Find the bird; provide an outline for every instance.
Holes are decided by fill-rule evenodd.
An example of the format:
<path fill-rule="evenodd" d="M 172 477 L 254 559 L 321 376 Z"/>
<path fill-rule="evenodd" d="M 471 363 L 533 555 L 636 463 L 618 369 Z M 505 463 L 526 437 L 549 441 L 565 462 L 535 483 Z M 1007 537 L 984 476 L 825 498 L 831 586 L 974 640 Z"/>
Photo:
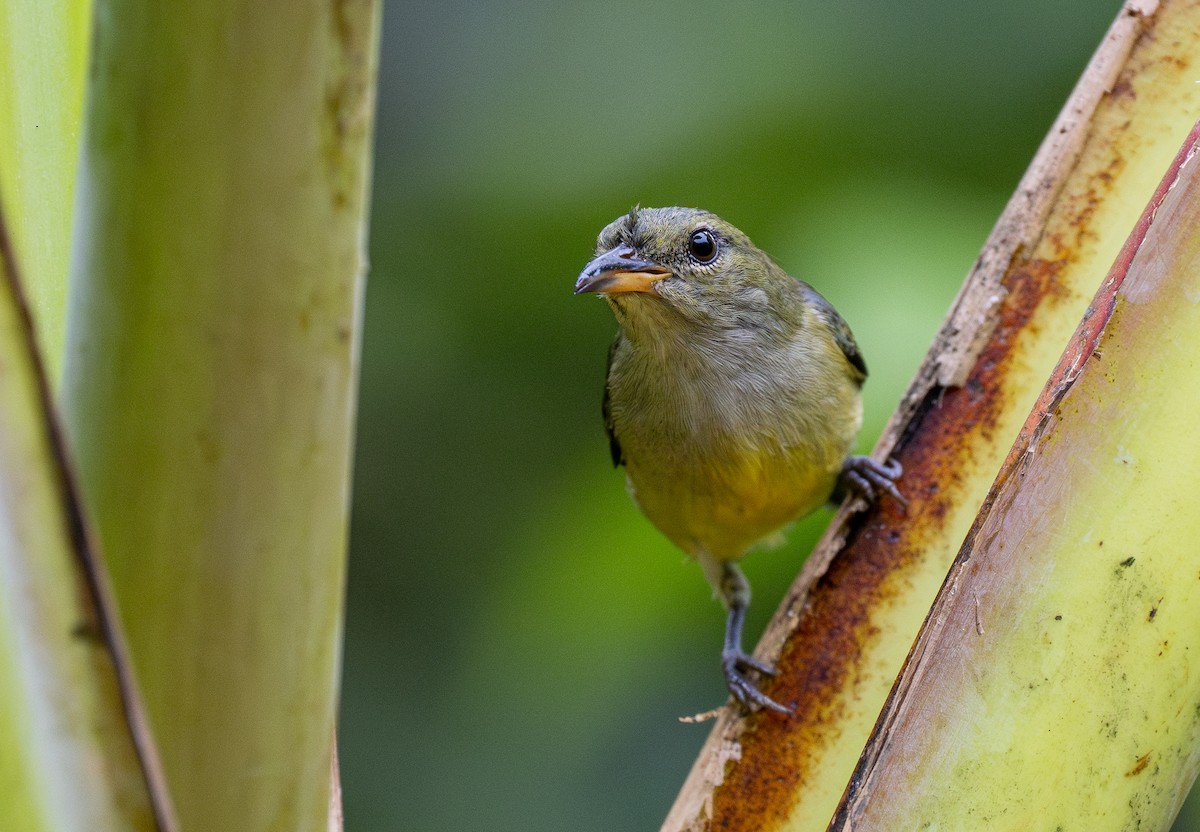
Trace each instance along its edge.
<path fill-rule="evenodd" d="M 791 276 L 737 228 L 708 211 L 685 207 L 635 208 L 600 231 L 593 256 L 575 282 L 574 293 L 603 296 L 619 324 L 609 352 L 602 411 L 614 466 L 624 467 L 627 488 L 637 507 L 669 540 L 695 560 L 727 612 L 720 666 L 730 693 L 744 710 L 793 711 L 763 693 L 751 674 L 775 675 L 775 668 L 743 651 L 743 628 L 752 590 L 738 563 L 751 549 L 778 543 L 789 525 L 821 506 L 855 492 L 871 503 L 883 492 L 905 505 L 896 483 L 903 472 L 899 463 L 850 454 L 863 420 L 860 391 L 868 370 L 848 325 L 831 304 L 808 284 Z"/>

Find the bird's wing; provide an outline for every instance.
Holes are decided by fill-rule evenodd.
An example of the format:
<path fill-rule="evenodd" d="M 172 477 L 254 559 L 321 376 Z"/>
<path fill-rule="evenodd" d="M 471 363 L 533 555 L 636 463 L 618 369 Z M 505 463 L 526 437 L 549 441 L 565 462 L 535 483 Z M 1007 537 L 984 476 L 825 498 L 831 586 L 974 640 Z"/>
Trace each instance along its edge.
<path fill-rule="evenodd" d="M 859 373 L 858 381 L 860 385 L 866 378 L 868 373 L 864 358 L 859 350 L 851 330 L 846 322 L 832 305 L 827 300 L 808 284 L 801 282 L 806 300 L 818 316 L 829 328 L 836 342 L 848 361 Z"/>
<path fill-rule="evenodd" d="M 613 360 L 621 336 L 618 334 L 609 349 L 607 363 L 602 408 L 605 430 L 609 439 L 610 449 L 614 467 L 624 464 L 624 458 L 622 450 L 616 435 L 611 412 L 610 400 L 611 394 L 611 375 Z"/>

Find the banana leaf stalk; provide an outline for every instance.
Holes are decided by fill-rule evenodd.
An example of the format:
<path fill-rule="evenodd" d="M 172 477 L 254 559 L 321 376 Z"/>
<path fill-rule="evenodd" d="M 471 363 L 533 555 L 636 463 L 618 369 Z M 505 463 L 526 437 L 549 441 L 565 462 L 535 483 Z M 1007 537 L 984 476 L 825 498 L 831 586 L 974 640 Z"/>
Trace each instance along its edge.
<path fill-rule="evenodd" d="M 330 822 L 332 741 L 340 666 L 350 461 L 355 407 L 379 11 L 376 0 L 161 3 L 148 0 L 99 0 L 76 200 L 62 405 L 85 496 L 104 548 L 131 651 L 183 829 L 324 831 Z"/>
<path fill-rule="evenodd" d="M 90 0 L 0 0 L 0 204 L 4 205 L 10 241 L 21 266 L 22 290 L 35 324 L 35 337 L 53 390 L 60 376 L 64 339 L 71 218 L 90 27 Z"/>
<path fill-rule="evenodd" d="M 1196 345 L 1200 320 L 1200 124 L 1192 131 L 1101 287 L 1024 426 L 957 558 L 858 766 L 831 830 L 943 829 L 1168 829 L 1200 767 L 1200 516 L 1194 506 L 1200 490 L 1200 434 L 1194 429 L 1196 402 L 1200 400 L 1200 365 Z"/>

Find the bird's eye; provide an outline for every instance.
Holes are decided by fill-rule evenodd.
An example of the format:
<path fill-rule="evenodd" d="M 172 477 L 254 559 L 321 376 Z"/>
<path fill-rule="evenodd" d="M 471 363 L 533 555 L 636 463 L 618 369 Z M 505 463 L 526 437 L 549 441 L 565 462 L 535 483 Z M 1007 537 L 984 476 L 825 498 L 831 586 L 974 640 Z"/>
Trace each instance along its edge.
<path fill-rule="evenodd" d="M 710 264 L 717 258 L 718 252 L 717 242 L 712 232 L 707 229 L 698 229 L 692 233 L 689 239 L 689 255 L 697 262 L 702 265 Z"/>

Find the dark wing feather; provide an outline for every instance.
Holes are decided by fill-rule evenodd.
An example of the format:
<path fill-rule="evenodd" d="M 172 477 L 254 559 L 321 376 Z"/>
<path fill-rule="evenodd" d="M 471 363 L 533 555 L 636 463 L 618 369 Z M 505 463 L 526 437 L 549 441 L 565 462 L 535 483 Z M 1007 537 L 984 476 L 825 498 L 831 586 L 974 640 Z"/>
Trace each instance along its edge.
<path fill-rule="evenodd" d="M 849 326 L 833 306 L 813 288 L 802 282 L 805 298 L 819 317 L 829 328 L 836 342 L 848 361 L 859 373 L 858 383 L 861 385 L 868 373 L 864 358 L 859 350 Z"/>
<path fill-rule="evenodd" d="M 610 378 L 613 359 L 617 346 L 621 336 L 619 334 L 610 347 L 607 360 L 606 374 L 602 404 L 602 411 L 605 429 L 609 440 L 610 450 L 614 467 L 625 464 L 622 450 L 616 435 L 611 412 L 610 399 L 611 394 L 610 387 Z"/>

